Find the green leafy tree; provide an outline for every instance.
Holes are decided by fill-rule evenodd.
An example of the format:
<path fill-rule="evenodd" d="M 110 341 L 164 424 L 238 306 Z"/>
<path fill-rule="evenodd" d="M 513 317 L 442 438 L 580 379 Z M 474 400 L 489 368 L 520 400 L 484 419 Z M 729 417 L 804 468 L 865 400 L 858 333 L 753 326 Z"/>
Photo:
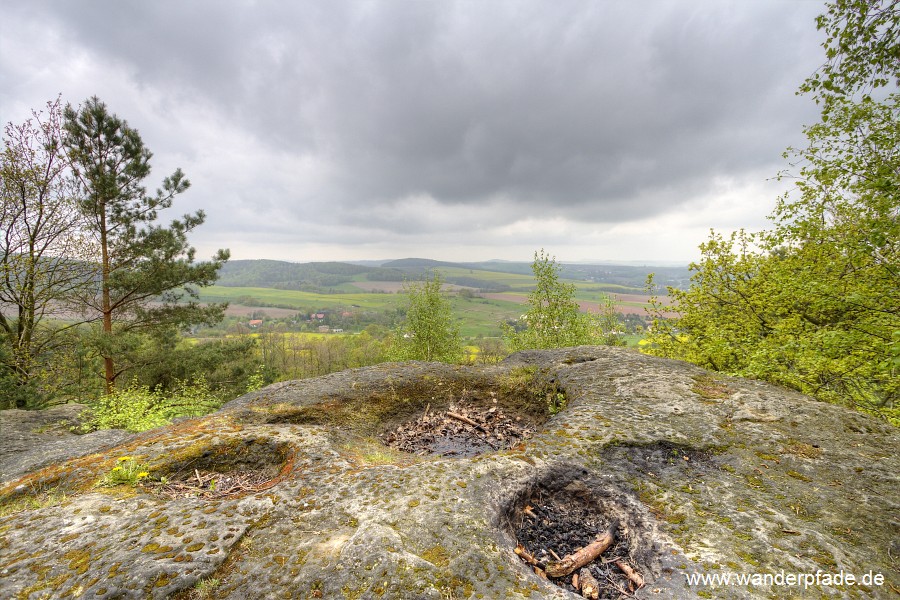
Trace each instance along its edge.
<path fill-rule="evenodd" d="M 98 273 L 99 291 L 84 299 L 102 324 L 94 344 L 104 361 L 104 378 L 107 392 L 112 391 L 117 378 L 131 366 L 122 357 L 140 345 L 140 334 L 154 328 L 216 322 L 222 318 L 225 304 L 200 305 L 196 287 L 210 285 L 216 281 L 218 271 L 228 258 L 228 250 L 219 250 L 210 262 L 194 263 L 195 250 L 188 244 L 187 235 L 206 220 L 203 211 L 185 215 L 166 226 L 157 224 L 158 212 L 170 207 L 175 196 L 187 190 L 190 184 L 179 169 L 163 180 L 161 188 L 149 195 L 142 182 L 150 175 L 151 152 L 146 148 L 138 132 L 117 116 L 109 113 L 105 104 L 94 96 L 78 109 L 69 106 L 65 108 L 64 142 L 81 190 L 80 208 L 99 256 Z"/>
<path fill-rule="evenodd" d="M 454 322 L 450 303 L 441 290 L 443 282 L 440 274 L 435 271 L 432 278 L 419 282 L 406 282 L 403 287 L 408 302 L 405 323 L 396 336 L 394 358 L 398 360 L 416 360 L 454 362 L 459 362 L 463 356 L 463 348 L 458 328 Z"/>
<path fill-rule="evenodd" d="M 217 340 L 199 341 L 186 339 L 173 327 L 155 329 L 151 335 L 142 336 L 143 343 L 138 351 L 126 358 L 135 368 L 130 379 L 155 391 L 170 393 L 181 385 L 204 381 L 211 394 L 223 402 L 244 394 L 251 376 L 255 375 L 260 365 L 258 338 L 247 336 L 231 337 Z M 267 382 L 271 381 L 271 374 L 266 372 Z"/>
<path fill-rule="evenodd" d="M 625 346 L 627 343 L 623 335 L 625 331 L 625 323 L 617 312 L 612 296 L 604 295 L 598 304 L 598 311 L 594 313 L 589 312 L 586 316 L 589 321 L 590 329 L 593 339 L 592 343 L 611 346 Z"/>
<path fill-rule="evenodd" d="M 827 11 L 816 19 L 817 29 L 825 31 L 827 38 L 823 45 L 826 56 L 826 63 L 800 86 L 800 93 L 812 93 L 817 101 L 828 101 L 839 97 L 866 96 L 876 89 L 900 86 L 900 28 L 897 24 L 900 19 L 900 0 L 837 0 L 827 4 Z"/>
<path fill-rule="evenodd" d="M 898 1 L 882 2 L 838 0 L 816 22 L 827 33 L 825 66 L 801 86 L 801 92 L 812 93 L 822 107 L 822 121 L 805 128 L 808 146 L 785 152 L 793 171 L 781 175 L 796 178 L 796 188 L 780 199 L 772 216 L 773 229 L 755 234 L 737 233 L 727 240 L 714 233 L 701 248 L 702 260 L 693 265 L 692 287 L 686 291 L 670 290 L 680 317 L 670 321 L 655 319 L 650 352 L 685 359 L 720 370 L 775 381 L 829 401 L 855 406 L 900 422 L 897 402 L 900 397 L 900 226 L 900 108 L 898 104 L 900 11 Z"/>
<path fill-rule="evenodd" d="M 32 111 L 32 117 L 20 125 L 8 124 L 5 129 L 0 164 L 0 296 L 0 332 L 7 347 L 4 364 L 18 387 L 27 388 L 29 393 L 8 393 L 17 400 L 6 403 L 21 407 L 24 398 L 33 398 L 30 407 L 40 405 L 37 383 L 42 370 L 59 349 L 68 329 L 77 324 L 62 325 L 52 322 L 51 317 L 68 314 L 72 320 L 71 304 L 76 292 L 84 288 L 87 281 L 86 262 L 77 260 L 84 254 L 79 235 L 82 221 L 75 202 L 75 187 L 61 143 L 62 107 L 59 99 L 47 103 L 46 112 Z"/>
<path fill-rule="evenodd" d="M 775 284 L 763 274 L 769 260 L 765 255 L 754 251 L 754 236 L 741 230 L 726 238 L 712 231 L 708 241 L 700 246 L 702 259 L 690 266 L 693 273 L 689 290 L 667 288 L 673 306 L 664 305 L 653 295 L 650 300 L 653 323 L 647 338 L 653 345 L 648 350 L 655 354 L 680 358 L 718 371 L 737 372 L 746 360 L 749 349 L 768 337 L 772 330 L 769 291 Z M 676 320 L 664 317 L 674 310 L 680 315 Z M 652 273 L 648 278 L 647 289 L 654 290 Z"/>
<path fill-rule="evenodd" d="M 502 325 L 504 339 L 512 350 L 556 348 L 596 344 L 606 344 L 617 345 L 623 343 L 615 334 L 618 327 L 618 322 L 610 299 L 606 299 L 599 314 L 582 313 L 575 297 L 576 288 L 574 284 L 565 283 L 560 280 L 560 268 L 555 259 L 541 249 L 535 256 L 532 268 L 537 285 L 529 294 L 527 302 L 529 308 L 524 316 L 526 326 L 524 330 L 518 331 L 508 323 Z"/>

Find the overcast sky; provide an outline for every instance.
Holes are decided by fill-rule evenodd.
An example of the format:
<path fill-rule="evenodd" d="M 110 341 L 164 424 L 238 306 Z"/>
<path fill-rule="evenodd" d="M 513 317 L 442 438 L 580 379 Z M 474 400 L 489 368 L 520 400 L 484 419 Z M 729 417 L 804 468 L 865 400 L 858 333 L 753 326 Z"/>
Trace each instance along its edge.
<path fill-rule="evenodd" d="M 814 20 L 825 4 L 818 0 L 517 0 L 245 1 L 0 0 L 0 120 L 19 123 L 58 94 L 75 106 L 94 94 L 139 132 L 154 155 L 150 189 L 180 166 L 193 186 L 176 200 L 173 215 L 204 208 L 208 221 L 190 237 L 201 258 L 227 246 L 235 259 L 270 258 L 296 261 L 423 257 L 446 260 L 529 260 L 541 246 L 563 261 L 691 261 L 710 230 L 760 229 L 786 184 L 772 179 L 786 164 L 781 154 L 788 145 L 803 145 L 802 126 L 819 120 L 814 102 L 793 92 L 824 60 Z"/>

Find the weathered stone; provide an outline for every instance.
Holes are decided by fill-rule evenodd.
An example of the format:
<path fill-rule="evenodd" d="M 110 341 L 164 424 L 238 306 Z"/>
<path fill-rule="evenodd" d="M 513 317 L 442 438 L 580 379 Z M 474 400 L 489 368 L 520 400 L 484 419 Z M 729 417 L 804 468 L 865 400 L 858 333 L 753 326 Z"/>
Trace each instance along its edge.
<path fill-rule="evenodd" d="M 71 403 L 42 410 L 0 410 L 0 485 L 42 466 L 98 451 L 121 442 L 129 436 L 128 432 L 121 430 L 105 430 L 77 436 L 72 430 L 81 424 L 80 416 L 87 408 L 84 404 Z"/>
<path fill-rule="evenodd" d="M 199 581 L 213 598 L 573 598 L 571 594 L 537 577 L 513 552 L 515 528 L 525 503 L 535 496 L 562 494 L 619 520 L 634 564 L 647 582 L 639 598 L 890 598 L 898 587 L 899 432 L 876 419 L 762 383 L 718 376 L 681 362 L 661 360 L 620 349 L 584 347 L 563 350 L 521 352 L 496 367 L 475 368 L 428 363 L 388 364 L 272 386 L 229 403 L 216 414 L 138 435 L 111 449 L 32 472 L 0 489 L 0 597 L 187 598 Z M 489 407 L 493 401 L 539 425 L 536 435 L 510 450 L 454 459 L 403 454 L 381 445 L 377 435 L 429 408 L 437 410 L 460 398 Z M 153 492 L 158 484 L 92 488 L 126 454 L 149 466 L 152 479 L 189 480 L 192 473 L 261 473 L 268 483 L 244 494 L 225 498 L 163 497 Z M 885 582 L 866 586 L 687 586 L 685 574 L 782 573 L 881 573 Z M 568 407 L 550 418 L 546 413 L 547 396 L 565 393 Z"/>

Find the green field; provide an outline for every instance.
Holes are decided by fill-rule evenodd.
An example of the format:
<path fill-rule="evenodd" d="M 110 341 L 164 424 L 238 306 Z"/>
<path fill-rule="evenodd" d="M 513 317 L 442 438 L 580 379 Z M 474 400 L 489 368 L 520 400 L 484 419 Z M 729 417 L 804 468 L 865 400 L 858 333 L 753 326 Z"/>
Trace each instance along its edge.
<path fill-rule="evenodd" d="M 468 278 L 483 281 L 487 284 L 496 284 L 507 285 L 516 290 L 527 290 L 534 286 L 534 278 L 530 275 L 479 270 L 454 267 L 441 267 L 437 269 L 446 279 L 455 278 Z"/>
<path fill-rule="evenodd" d="M 406 305 L 405 296 L 401 293 L 363 291 L 353 283 L 363 283 L 370 285 L 385 284 L 387 290 L 398 290 L 400 282 L 381 282 L 368 279 L 365 273 L 351 275 L 351 282 L 344 281 L 319 292 L 278 289 L 267 287 L 252 287 L 212 286 L 201 290 L 201 300 L 207 302 L 226 302 L 257 308 L 264 312 L 267 307 L 294 310 L 300 313 L 341 310 L 355 312 L 365 311 L 384 313 L 401 309 Z M 496 337 L 500 335 L 500 323 L 508 319 L 518 318 L 526 309 L 524 305 L 528 292 L 535 286 L 534 278 L 529 274 L 500 272 L 451 266 L 441 266 L 436 268 L 447 282 L 464 281 L 467 287 L 479 287 L 478 283 L 483 282 L 485 289 L 504 289 L 502 293 L 486 293 L 487 297 L 464 297 L 452 293 L 450 300 L 455 319 L 463 337 Z M 641 297 L 634 295 L 635 287 L 588 281 L 564 280 L 576 286 L 575 298 L 580 301 L 599 303 L 608 295 L 616 296 L 617 304 L 627 312 L 638 312 L 644 305 Z M 420 275 L 410 274 L 410 279 L 419 279 Z"/>
<path fill-rule="evenodd" d="M 266 288 L 253 288 L 213 286 L 201 290 L 201 300 L 205 302 L 227 302 L 258 307 L 264 312 L 266 307 L 293 309 L 301 313 L 308 313 L 313 311 L 346 310 L 358 309 L 383 312 L 405 306 L 406 300 L 403 294 L 357 292 L 351 293 L 323 294 Z M 484 336 L 495 337 L 500 335 L 499 323 L 502 319 L 519 317 L 523 310 L 523 306 L 514 302 L 481 298 L 466 299 L 453 295 L 450 299 L 454 315 L 462 335 L 466 337 Z"/>
<path fill-rule="evenodd" d="M 355 292 L 328 294 L 268 288 L 211 286 L 201 289 L 201 302 L 230 302 L 244 304 L 249 306 L 272 307 L 295 309 L 302 312 L 342 307 L 354 307 L 375 310 L 384 310 L 403 306 L 404 297 L 399 295 L 362 292 L 357 287 Z"/>
<path fill-rule="evenodd" d="M 465 337 L 473 337 L 480 335 L 487 337 L 498 337 L 500 333 L 499 323 L 504 320 L 518 317 L 525 310 L 522 305 L 512 302 L 500 300 L 490 300 L 481 298 L 467 299 L 454 297 L 450 300 L 456 322 L 460 329 L 460 333 Z"/>

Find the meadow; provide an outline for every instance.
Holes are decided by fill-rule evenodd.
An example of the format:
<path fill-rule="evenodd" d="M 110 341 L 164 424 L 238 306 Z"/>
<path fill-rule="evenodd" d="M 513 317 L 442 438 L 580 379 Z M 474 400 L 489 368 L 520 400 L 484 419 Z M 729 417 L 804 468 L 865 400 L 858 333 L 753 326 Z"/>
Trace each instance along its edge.
<path fill-rule="evenodd" d="M 372 281 L 363 272 L 323 291 L 303 291 L 270 287 L 214 286 L 201 289 L 201 300 L 205 302 L 226 302 L 230 304 L 229 315 L 281 319 L 298 314 L 305 315 L 316 312 L 347 312 L 357 315 L 377 313 L 399 315 L 407 303 L 402 292 L 403 281 Z M 536 283 L 530 274 L 494 271 L 442 265 L 438 270 L 446 281 L 454 316 L 462 337 L 500 337 L 500 322 L 518 318 L 524 312 L 528 294 Z M 619 312 L 644 316 L 648 296 L 640 294 L 641 290 L 630 286 L 569 279 L 565 282 L 576 286 L 575 296 L 583 310 L 596 311 L 607 295 L 612 296 Z M 346 333 L 357 332 L 366 326 L 367 319 L 355 319 L 352 326 L 344 326 Z M 411 272 L 408 279 L 414 279 L 419 275 Z"/>

